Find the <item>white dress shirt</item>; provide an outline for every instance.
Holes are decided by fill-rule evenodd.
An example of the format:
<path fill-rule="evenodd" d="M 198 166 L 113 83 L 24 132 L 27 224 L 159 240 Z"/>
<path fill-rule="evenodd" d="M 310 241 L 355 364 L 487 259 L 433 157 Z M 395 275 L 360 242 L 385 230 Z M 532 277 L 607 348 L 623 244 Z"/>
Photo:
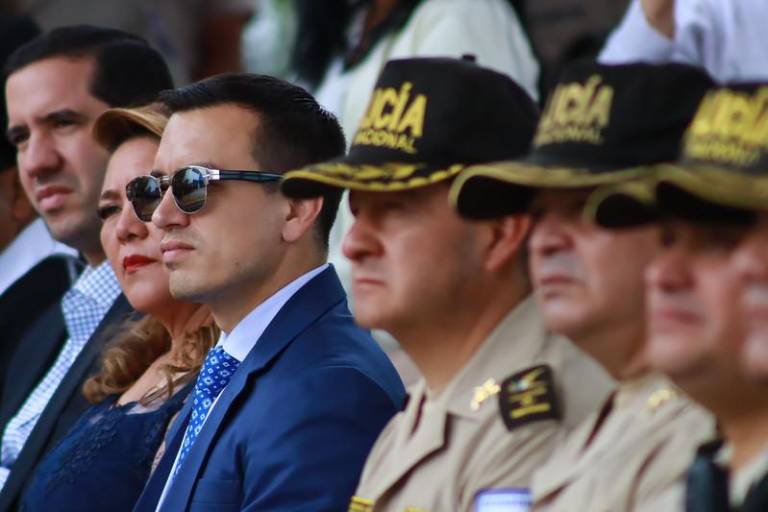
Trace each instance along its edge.
<path fill-rule="evenodd" d="M 764 0 L 675 0 L 674 14 L 675 20 L 674 39 L 668 39 L 654 29 L 648 22 L 639 0 L 634 0 L 622 22 L 609 38 L 599 57 L 601 63 L 614 64 L 638 61 L 657 63 L 673 61 L 700 66 L 706 69 L 715 80 L 721 83 L 739 81 L 763 81 L 768 79 L 768 40 L 765 35 L 765 23 L 768 18 L 768 3 Z"/>
<path fill-rule="evenodd" d="M 327 268 L 327 263 L 304 274 L 282 288 L 265 301 L 260 304 L 241 320 L 232 330 L 229 334 L 222 331 L 217 346 L 222 346 L 227 353 L 239 361 L 244 361 L 248 354 L 255 346 L 261 336 L 283 307 L 302 287 Z M 156 508 L 158 512 L 169 490 L 179 457 L 180 449 L 176 455 L 175 460 Z M 206 419 L 210 416 L 218 401 L 218 396 L 210 409 Z"/>
<path fill-rule="evenodd" d="M 37 218 L 25 227 L 7 247 L 0 254 L 0 296 L 17 281 L 42 260 L 54 254 L 61 254 L 77 256 L 77 251 L 53 239 L 41 218 Z"/>
<path fill-rule="evenodd" d="M 46 407 L 77 358 L 121 292 L 116 276 L 107 261 L 95 268 L 89 266 L 81 275 L 70 290 L 66 292 L 61 301 L 63 315 L 69 337 L 54 363 L 15 415 L 10 419 L 3 432 L 0 450 L 0 489 L 2 489 L 14 464 Z"/>

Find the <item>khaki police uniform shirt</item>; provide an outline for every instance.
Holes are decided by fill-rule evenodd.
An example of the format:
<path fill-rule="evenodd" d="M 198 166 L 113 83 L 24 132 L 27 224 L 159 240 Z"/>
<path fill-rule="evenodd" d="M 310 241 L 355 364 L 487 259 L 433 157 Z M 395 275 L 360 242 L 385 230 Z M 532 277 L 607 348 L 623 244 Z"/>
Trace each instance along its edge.
<path fill-rule="evenodd" d="M 464 367 L 438 396 L 431 396 L 423 379 L 412 388 L 406 409 L 391 420 L 378 439 L 367 460 L 358 489 L 350 504 L 349 511 L 422 511 L 447 512 L 472 510 L 476 493 L 486 489 L 517 489 L 527 494 L 532 472 L 549 457 L 559 434 L 575 426 L 604 401 L 614 384 L 602 369 L 567 340 L 546 332 L 532 299 L 526 299 L 505 318 Z M 500 412 L 500 398 L 505 396 L 505 378 L 519 372 L 533 380 L 541 373 L 527 371 L 539 365 L 549 365 L 553 376 L 551 385 L 535 387 L 540 392 L 550 387 L 556 394 L 561 414 L 559 420 L 548 418 L 547 413 L 523 415 L 524 420 L 508 429 Z M 535 396 L 530 411 L 546 409 L 549 404 L 540 396 Z M 515 410 L 525 412 L 522 405 Z"/>
<path fill-rule="evenodd" d="M 656 374 L 651 374 L 635 380 L 623 382 L 602 408 L 594 413 L 557 450 L 551 459 L 535 473 L 533 481 L 534 510 L 552 512 L 624 512 L 637 511 L 660 512 L 683 510 L 686 474 L 700 444 L 716 436 L 714 418 L 706 411 L 683 396 L 666 378 Z"/>

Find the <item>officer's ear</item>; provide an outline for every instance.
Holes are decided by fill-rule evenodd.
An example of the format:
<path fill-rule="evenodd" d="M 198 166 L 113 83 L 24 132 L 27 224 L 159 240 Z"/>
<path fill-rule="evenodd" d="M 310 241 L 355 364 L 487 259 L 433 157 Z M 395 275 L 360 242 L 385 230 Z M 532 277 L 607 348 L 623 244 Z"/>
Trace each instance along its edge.
<path fill-rule="evenodd" d="M 489 221 L 491 232 L 491 237 L 487 248 L 485 262 L 486 268 L 491 271 L 497 271 L 507 266 L 516 264 L 521 259 L 532 223 L 531 215 L 525 214 L 518 214 L 503 217 Z"/>

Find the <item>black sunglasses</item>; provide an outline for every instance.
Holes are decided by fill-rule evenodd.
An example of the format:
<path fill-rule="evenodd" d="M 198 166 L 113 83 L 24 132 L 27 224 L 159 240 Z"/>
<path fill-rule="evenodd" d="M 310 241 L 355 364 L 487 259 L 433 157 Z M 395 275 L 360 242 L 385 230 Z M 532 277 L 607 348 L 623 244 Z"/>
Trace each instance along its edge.
<path fill-rule="evenodd" d="M 170 187 L 173 194 L 174 201 L 179 210 L 187 214 L 191 214 L 199 211 L 204 207 L 207 197 L 207 188 L 210 181 L 229 180 L 237 180 L 261 183 L 278 181 L 282 178 L 282 174 L 262 171 L 226 170 L 212 169 L 196 165 L 190 165 L 179 170 L 170 176 L 140 176 L 130 181 L 126 186 L 126 194 L 138 218 L 144 222 L 149 222 L 154 212 L 159 205 L 166 191 Z"/>

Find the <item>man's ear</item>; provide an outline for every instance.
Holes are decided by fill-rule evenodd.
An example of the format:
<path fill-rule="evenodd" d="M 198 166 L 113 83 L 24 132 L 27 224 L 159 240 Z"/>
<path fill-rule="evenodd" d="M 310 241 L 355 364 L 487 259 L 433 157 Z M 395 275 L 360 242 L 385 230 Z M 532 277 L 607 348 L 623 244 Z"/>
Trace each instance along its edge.
<path fill-rule="evenodd" d="M 497 270 L 516 260 L 525 248 L 524 246 L 528 238 L 532 223 L 531 215 L 519 214 L 502 217 L 491 222 L 491 239 L 487 248 L 486 267 L 490 270 Z"/>
<path fill-rule="evenodd" d="M 288 199 L 288 214 L 282 232 L 283 239 L 287 242 L 295 242 L 301 238 L 307 231 L 312 229 L 319 215 L 323 205 L 323 197 L 306 199 Z"/>

